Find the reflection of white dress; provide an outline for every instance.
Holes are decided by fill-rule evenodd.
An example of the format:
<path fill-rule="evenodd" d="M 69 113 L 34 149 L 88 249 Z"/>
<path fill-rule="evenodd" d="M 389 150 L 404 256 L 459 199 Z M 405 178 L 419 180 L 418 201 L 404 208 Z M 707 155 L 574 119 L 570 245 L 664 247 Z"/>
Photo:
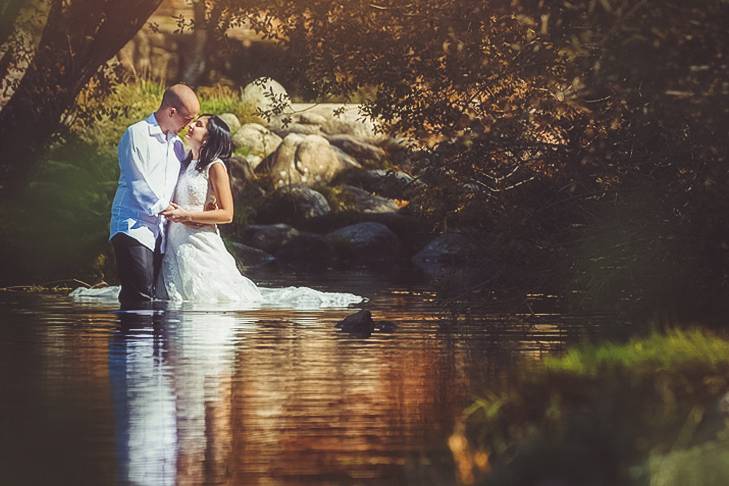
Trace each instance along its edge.
<path fill-rule="evenodd" d="M 199 227 L 171 222 L 168 227 L 166 249 L 157 286 L 159 297 L 177 302 L 218 303 L 232 304 L 236 308 L 246 308 L 266 306 L 303 308 L 343 307 L 364 301 L 361 297 L 348 293 L 329 293 L 303 287 L 291 287 L 275 289 L 258 288 L 254 283 L 239 272 L 234 258 L 226 249 L 217 227 L 213 224 Z M 196 161 L 190 162 L 180 175 L 175 192 L 175 202 L 185 209 L 191 211 L 202 211 L 210 196 L 208 177 L 210 166 L 215 163 L 223 163 L 219 158 L 200 173 L 195 167 Z M 117 298 L 119 287 L 99 289 L 76 289 L 70 296 L 81 300 Z"/>

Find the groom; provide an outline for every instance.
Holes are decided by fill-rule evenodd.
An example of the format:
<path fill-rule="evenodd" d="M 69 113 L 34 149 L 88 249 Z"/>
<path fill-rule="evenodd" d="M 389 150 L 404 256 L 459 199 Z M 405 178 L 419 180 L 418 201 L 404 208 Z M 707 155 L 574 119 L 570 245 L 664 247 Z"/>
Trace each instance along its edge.
<path fill-rule="evenodd" d="M 163 218 L 159 214 L 169 208 L 179 174 L 181 162 L 185 155 L 183 144 L 177 134 L 196 117 L 200 109 L 199 101 L 191 88 L 180 83 L 166 89 L 160 107 L 149 117 L 128 127 L 120 141 L 118 149 L 120 176 L 111 211 L 110 240 L 114 248 L 121 287 L 119 300 L 123 308 L 142 306 L 153 299 L 154 287 L 164 248 L 164 233 Z"/>

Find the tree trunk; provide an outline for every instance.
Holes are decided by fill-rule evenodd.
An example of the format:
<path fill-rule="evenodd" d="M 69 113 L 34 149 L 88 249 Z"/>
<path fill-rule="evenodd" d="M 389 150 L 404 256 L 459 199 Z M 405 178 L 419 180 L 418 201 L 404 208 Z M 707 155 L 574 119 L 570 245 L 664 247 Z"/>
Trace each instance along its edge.
<path fill-rule="evenodd" d="M 198 0 L 193 3 L 194 19 L 194 26 L 193 45 L 191 50 L 191 54 L 183 71 L 182 80 L 189 85 L 193 86 L 197 85 L 206 68 L 208 33 L 208 28 L 206 16 L 206 9 L 204 0 Z"/>
<path fill-rule="evenodd" d="M 143 25 L 163 0 L 70 0 L 54 0 L 35 56 L 13 96 L 0 112 L 0 193 L 6 193 L 28 176 L 35 162 L 59 127 L 64 113 L 71 106 L 80 91 L 103 64 L 109 60 Z"/>
<path fill-rule="evenodd" d="M 0 45 L 6 42 L 14 31 L 14 27 L 18 16 L 24 6 L 29 3 L 30 0 L 5 0 L 0 3 Z"/>

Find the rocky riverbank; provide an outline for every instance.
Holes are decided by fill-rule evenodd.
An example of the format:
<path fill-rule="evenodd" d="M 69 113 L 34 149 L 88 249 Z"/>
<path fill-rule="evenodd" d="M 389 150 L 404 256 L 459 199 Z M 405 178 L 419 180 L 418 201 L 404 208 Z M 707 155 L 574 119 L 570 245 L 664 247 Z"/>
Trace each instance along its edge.
<path fill-rule="evenodd" d="M 428 274 L 437 276 L 454 268 L 466 267 L 473 245 L 463 234 L 433 234 L 431 225 L 409 203 L 429 187 L 408 170 L 409 150 L 402 141 L 376 132 L 376 121 L 363 115 L 358 104 L 291 104 L 284 88 L 272 79 L 252 83 L 242 90 L 243 101 L 264 113 L 272 109 L 274 100 L 287 106 L 281 114 L 261 119 L 261 123 L 241 123 L 233 113 L 221 114 L 233 131 L 235 156 L 229 161 L 238 218 L 228 235 L 229 245 L 243 266 L 249 267 L 277 261 L 293 265 L 391 267 L 395 265 L 414 265 Z"/>

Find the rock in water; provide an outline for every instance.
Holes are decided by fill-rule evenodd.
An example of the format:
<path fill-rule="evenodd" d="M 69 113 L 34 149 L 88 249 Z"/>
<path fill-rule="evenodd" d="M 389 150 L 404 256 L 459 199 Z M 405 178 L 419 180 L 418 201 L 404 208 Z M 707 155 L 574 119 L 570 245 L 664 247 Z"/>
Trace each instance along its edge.
<path fill-rule="evenodd" d="M 274 254 L 279 260 L 294 264 L 310 267 L 315 267 L 319 268 L 330 263 L 334 256 L 333 248 L 323 236 L 312 233 L 308 233 L 302 232 L 292 238 L 281 246 L 281 248 Z"/>
<path fill-rule="evenodd" d="M 334 326 L 340 329 L 341 331 L 360 336 L 367 337 L 374 331 L 375 325 L 370 311 L 364 309 L 347 317 Z"/>
<path fill-rule="evenodd" d="M 286 223 L 296 225 L 308 219 L 323 216 L 331 212 L 329 204 L 322 194 L 306 186 L 292 186 L 279 189 L 268 196 L 259 209 L 257 216 L 257 221 L 266 224 Z"/>
<path fill-rule="evenodd" d="M 272 262 L 276 259 L 271 255 L 260 249 L 251 247 L 237 242 L 228 242 L 228 246 L 235 257 L 237 262 L 243 271 L 247 268 L 259 266 Z"/>
<path fill-rule="evenodd" d="M 244 243 L 251 246 L 273 254 L 277 252 L 281 247 L 292 239 L 300 234 L 298 230 L 286 224 L 274 224 L 272 225 L 249 225 L 244 228 L 242 239 Z"/>
<path fill-rule="evenodd" d="M 398 237 L 386 226 L 380 223 L 366 222 L 343 227 L 330 233 L 325 237 L 337 251 L 340 257 L 349 260 L 364 262 L 377 262 L 390 261 L 398 258 L 402 251 L 402 246 Z"/>
<path fill-rule="evenodd" d="M 340 134 L 336 135 L 330 135 L 326 137 L 330 144 L 338 147 L 361 162 L 366 161 L 370 161 L 377 165 L 381 164 L 386 157 L 386 153 L 382 148 L 347 134 Z"/>

